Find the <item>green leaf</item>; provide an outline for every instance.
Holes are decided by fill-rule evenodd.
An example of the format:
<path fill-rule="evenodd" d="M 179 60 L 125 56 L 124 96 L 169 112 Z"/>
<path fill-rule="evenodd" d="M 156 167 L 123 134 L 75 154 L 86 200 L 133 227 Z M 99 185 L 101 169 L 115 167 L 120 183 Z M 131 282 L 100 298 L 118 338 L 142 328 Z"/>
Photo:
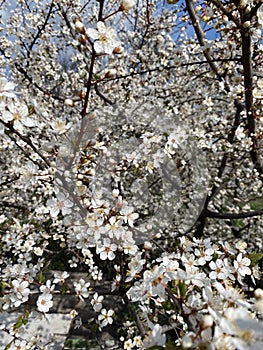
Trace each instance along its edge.
<path fill-rule="evenodd" d="M 60 290 L 61 295 L 63 295 L 67 294 L 67 293 L 69 289 L 68 285 L 64 284 Z"/>
<path fill-rule="evenodd" d="M 184 281 L 179 281 L 178 285 L 180 293 L 180 297 L 183 298 L 185 297 L 187 290 L 187 286 Z"/>
<path fill-rule="evenodd" d="M 153 346 L 149 348 L 146 349 L 149 350 L 163 350 L 165 349 L 161 346 Z"/>
<path fill-rule="evenodd" d="M 40 271 L 37 275 L 38 282 L 40 283 L 44 283 L 45 282 L 45 278 L 42 272 Z"/>
<path fill-rule="evenodd" d="M 6 288 L 10 288 L 10 285 L 8 283 L 1 281 L 0 282 L 0 297 L 3 297 L 4 296 L 4 292 Z"/>
<path fill-rule="evenodd" d="M 10 343 L 9 344 L 5 346 L 4 350 L 6 350 L 10 349 L 12 342 Z"/>
<path fill-rule="evenodd" d="M 14 324 L 14 328 L 15 330 L 20 328 L 24 323 L 22 322 L 24 321 L 23 316 L 19 316 L 19 317 L 15 325 Z"/>
<path fill-rule="evenodd" d="M 164 301 L 162 304 L 162 308 L 166 311 L 168 310 L 172 310 L 174 309 L 174 305 L 170 300 L 166 300 L 168 301 Z"/>
<path fill-rule="evenodd" d="M 25 325 L 28 323 L 29 314 L 29 311 L 25 311 L 23 317 L 22 321 L 24 326 Z"/>
<path fill-rule="evenodd" d="M 249 266 L 253 267 L 257 265 L 263 258 L 263 253 L 252 253 L 248 255 L 248 257 L 251 261 L 251 265 Z"/>

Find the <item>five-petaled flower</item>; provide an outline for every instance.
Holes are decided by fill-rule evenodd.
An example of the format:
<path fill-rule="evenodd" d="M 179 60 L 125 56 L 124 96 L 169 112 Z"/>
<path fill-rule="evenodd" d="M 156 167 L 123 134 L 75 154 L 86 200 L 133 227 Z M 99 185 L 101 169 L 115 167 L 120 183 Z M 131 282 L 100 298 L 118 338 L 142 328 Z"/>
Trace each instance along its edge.
<path fill-rule="evenodd" d="M 87 34 L 93 41 L 94 39 L 94 49 L 96 53 L 101 54 L 111 54 L 115 48 L 119 46 L 120 45 L 120 41 L 118 40 L 116 31 L 112 28 L 110 27 L 106 27 L 104 23 L 100 21 L 97 24 L 97 29 L 89 28 L 87 30 Z"/>
<path fill-rule="evenodd" d="M 49 311 L 49 310 L 53 305 L 52 294 L 48 293 L 42 293 L 38 298 L 37 302 L 37 306 L 39 311 L 45 313 Z"/>
<path fill-rule="evenodd" d="M 70 208 L 74 205 L 73 204 L 70 200 L 66 198 L 65 194 L 62 192 L 60 192 L 56 194 L 57 199 L 49 199 L 47 202 L 47 206 L 50 212 L 51 217 L 53 218 L 57 216 L 61 210 L 63 216 L 68 214 L 72 211 L 71 210 Z"/>
<path fill-rule="evenodd" d="M 24 128 L 27 127 L 34 127 L 35 123 L 34 119 L 29 116 L 28 107 L 24 104 L 10 102 L 8 105 L 8 109 L 4 110 L 2 114 L 2 118 L 4 122 L 12 122 L 15 129 L 20 132 L 23 132 Z"/>
<path fill-rule="evenodd" d="M 108 324 L 112 324 L 113 320 L 114 311 L 112 309 L 106 310 L 105 308 L 101 310 L 101 314 L 98 317 L 98 321 L 100 322 L 100 326 L 103 327 L 104 327 Z"/>
<path fill-rule="evenodd" d="M 103 244 L 99 242 L 96 250 L 97 254 L 100 254 L 100 259 L 103 260 L 110 259 L 108 260 L 113 260 L 115 257 L 115 253 L 114 253 L 117 249 L 117 245 L 113 243 L 112 245 L 110 238 L 104 238 L 103 240 Z"/>
<path fill-rule="evenodd" d="M 81 278 L 79 281 L 80 282 L 74 282 L 74 286 L 77 296 L 82 300 L 83 300 L 89 296 L 89 292 L 88 289 L 90 285 L 90 283 L 89 282 L 85 282 L 86 281 Z"/>
<path fill-rule="evenodd" d="M 243 253 L 239 253 L 235 261 L 234 262 L 234 266 L 239 275 L 240 275 L 243 277 L 245 277 L 247 275 L 251 275 L 251 269 L 247 266 L 249 266 L 251 262 L 249 258 L 245 257 L 243 259 L 242 254 Z"/>

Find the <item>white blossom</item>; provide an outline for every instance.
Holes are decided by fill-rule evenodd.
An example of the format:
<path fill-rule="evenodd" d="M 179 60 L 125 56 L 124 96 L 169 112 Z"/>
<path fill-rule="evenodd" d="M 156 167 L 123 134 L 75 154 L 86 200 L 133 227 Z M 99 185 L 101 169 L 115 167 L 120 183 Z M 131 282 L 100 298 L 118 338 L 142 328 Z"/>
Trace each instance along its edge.
<path fill-rule="evenodd" d="M 11 82 L 9 82 L 6 78 L 2 77 L 0 79 L 0 100 L 1 102 L 1 98 L 16 98 L 15 89 L 15 85 Z"/>
<path fill-rule="evenodd" d="M 56 199 L 49 199 L 47 202 L 47 208 L 49 209 L 51 217 L 53 218 L 57 216 L 61 212 L 63 216 L 68 214 L 71 213 L 71 208 L 73 205 L 73 203 L 68 199 L 67 198 L 63 192 L 58 192 L 56 195 Z"/>
<path fill-rule="evenodd" d="M 91 304 L 94 310 L 94 311 L 99 312 L 102 308 L 102 302 L 104 298 L 103 296 L 99 296 L 97 292 L 96 293 L 95 292 L 91 301 Z"/>
<path fill-rule="evenodd" d="M 84 300 L 84 298 L 88 298 L 89 297 L 89 293 L 88 289 L 90 285 L 90 283 L 88 282 L 86 282 L 82 279 L 80 279 L 79 282 L 74 282 L 74 286 L 76 293 L 76 294 L 80 299 Z"/>
<path fill-rule="evenodd" d="M 94 43 L 94 47 L 95 51 L 99 54 L 111 54 L 115 48 L 119 46 L 120 44 L 119 40 L 117 39 L 117 35 L 115 30 L 114 29 L 110 27 L 106 27 L 104 23 L 102 22 L 98 22 L 97 25 L 97 29 L 89 28 L 87 30 L 87 34 L 91 39 L 95 41 Z"/>
<path fill-rule="evenodd" d="M 47 313 L 53 305 L 53 301 L 52 298 L 53 298 L 52 294 L 48 293 L 44 293 L 40 295 L 37 300 L 37 305 L 38 311 L 45 313 Z"/>
<path fill-rule="evenodd" d="M 155 324 L 153 328 L 145 338 L 143 341 L 143 343 L 144 347 L 148 348 L 156 346 L 161 346 L 159 347 L 165 346 L 166 341 L 166 337 L 164 333 L 163 332 L 162 328 L 159 324 Z"/>
<path fill-rule="evenodd" d="M 96 252 L 100 255 L 100 259 L 103 260 L 110 259 L 108 260 L 113 260 L 115 257 L 115 252 L 117 249 L 117 245 L 113 243 L 110 242 L 112 241 L 108 238 L 104 238 L 103 241 L 103 243 L 99 242 L 96 248 Z"/>
<path fill-rule="evenodd" d="M 101 311 L 100 315 L 98 317 L 99 325 L 102 327 L 104 327 L 108 325 L 108 324 L 112 324 L 113 320 L 114 311 L 112 309 L 106 310 L 104 307 Z"/>

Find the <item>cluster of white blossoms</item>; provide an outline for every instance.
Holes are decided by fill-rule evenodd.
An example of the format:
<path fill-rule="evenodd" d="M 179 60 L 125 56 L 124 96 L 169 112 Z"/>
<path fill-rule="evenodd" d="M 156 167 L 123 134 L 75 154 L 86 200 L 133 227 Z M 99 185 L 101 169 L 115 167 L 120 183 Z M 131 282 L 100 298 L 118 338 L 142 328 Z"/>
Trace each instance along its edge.
<path fill-rule="evenodd" d="M 0 124 L 0 133 L 4 133 L 4 123 L 11 125 L 16 130 L 23 134 L 24 130 L 35 126 L 35 120 L 33 116 L 29 115 L 29 111 L 27 105 L 20 101 L 17 97 L 14 91 L 15 85 L 7 81 L 3 76 L 0 80 L 0 117 L 2 122 L 4 122 Z"/>
<path fill-rule="evenodd" d="M 262 149 L 263 51 L 261 31 L 263 23 L 263 6 L 259 1 L 217 2 L 168 0 L 164 5 L 157 1 L 111 0 L 88 2 L 63 0 L 48 2 L 3 1 L 5 16 L 0 18 L 0 28 L 3 32 L 0 61 L 4 78 L 0 78 L 0 164 L 1 168 L 0 193 L 0 311 L 10 312 L 20 310 L 22 314 L 15 324 L 8 327 L 2 322 L 0 332 L 9 333 L 13 340 L 6 347 L 10 349 L 46 349 L 50 344 L 37 333 L 29 340 L 24 339 L 24 325 L 31 319 L 45 317 L 55 310 L 57 297 L 71 296 L 74 300 L 70 314 L 80 328 L 82 324 L 80 305 L 92 306 L 91 317 L 99 330 L 116 321 L 124 323 L 119 338 L 122 349 L 144 350 L 165 348 L 178 349 L 244 350 L 262 349 L 263 335 L 262 247 Z M 127 308 L 118 315 L 118 305 L 113 302 L 113 293 Z M 83 274 L 75 279 L 75 272 Z"/>
<path fill-rule="evenodd" d="M 182 237 L 177 253 L 164 253 L 145 270 L 143 268 L 145 260 L 138 261 L 138 256 L 131 260 L 129 267 L 135 269 L 134 276 L 141 276 L 129 290 L 127 294 L 132 301 L 141 305 L 143 311 L 140 317 L 147 318 L 150 329 L 151 340 L 147 337 L 142 342 L 145 347 L 139 347 L 130 340 L 125 340 L 125 349 L 142 349 L 152 346 L 163 346 L 165 342 L 165 333 L 160 324 L 153 324 L 150 319 L 161 320 L 168 304 L 171 328 L 184 330 L 182 339 L 176 343 L 186 349 L 191 348 L 211 347 L 215 349 L 224 349 L 228 343 L 229 348 L 251 349 L 255 346 L 263 345 L 262 331 L 263 323 L 255 319 L 257 311 L 261 310 L 260 303 L 262 290 L 257 291 L 258 304 L 255 304 L 255 299 L 248 300 L 242 292 L 235 288 L 235 284 L 244 285 L 244 279 L 249 276 L 254 280 L 259 276 L 256 269 L 252 268 L 250 259 L 242 256 L 247 246 L 240 242 L 234 246 L 226 245 L 221 242 L 213 244 L 210 239 L 191 241 Z M 178 318 L 178 312 L 182 317 Z M 250 332 L 249 338 L 246 332 Z M 154 308 L 151 302 L 155 303 Z"/>

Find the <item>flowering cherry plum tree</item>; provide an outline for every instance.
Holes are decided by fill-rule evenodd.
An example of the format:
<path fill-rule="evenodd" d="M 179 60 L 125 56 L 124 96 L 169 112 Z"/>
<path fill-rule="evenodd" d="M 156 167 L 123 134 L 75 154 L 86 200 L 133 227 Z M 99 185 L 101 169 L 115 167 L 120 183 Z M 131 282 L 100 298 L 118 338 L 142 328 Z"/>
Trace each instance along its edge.
<path fill-rule="evenodd" d="M 260 264 L 262 260 L 263 204 L 262 197 L 263 155 L 262 151 L 263 47 L 262 39 L 263 5 L 261 0 L 184 0 L 176 1 L 134 0 L 18 1 L 6 1 L 1 4 L 0 152 L 1 176 L 0 198 L 1 204 L 0 222 L 1 238 L 0 302 L 1 312 L 23 309 L 23 316 L 11 327 L 3 323 L 0 330 L 13 336 L 6 349 L 46 349 L 45 340 L 37 333 L 29 340 L 22 331 L 28 320 L 47 315 L 54 306 L 54 295 L 76 295 L 76 306 L 80 300 L 92 305 L 99 330 L 114 322 L 117 316 L 112 307 L 105 304 L 98 281 L 108 281 L 112 287 L 107 294 L 117 294 L 128 306 L 119 340 L 123 349 L 260 349 L 263 344 L 262 332 L 263 296 Z M 72 289 L 66 286 L 74 271 L 85 273 L 87 278 L 72 282 Z M 77 317 L 77 311 L 73 309 L 70 316 Z"/>

